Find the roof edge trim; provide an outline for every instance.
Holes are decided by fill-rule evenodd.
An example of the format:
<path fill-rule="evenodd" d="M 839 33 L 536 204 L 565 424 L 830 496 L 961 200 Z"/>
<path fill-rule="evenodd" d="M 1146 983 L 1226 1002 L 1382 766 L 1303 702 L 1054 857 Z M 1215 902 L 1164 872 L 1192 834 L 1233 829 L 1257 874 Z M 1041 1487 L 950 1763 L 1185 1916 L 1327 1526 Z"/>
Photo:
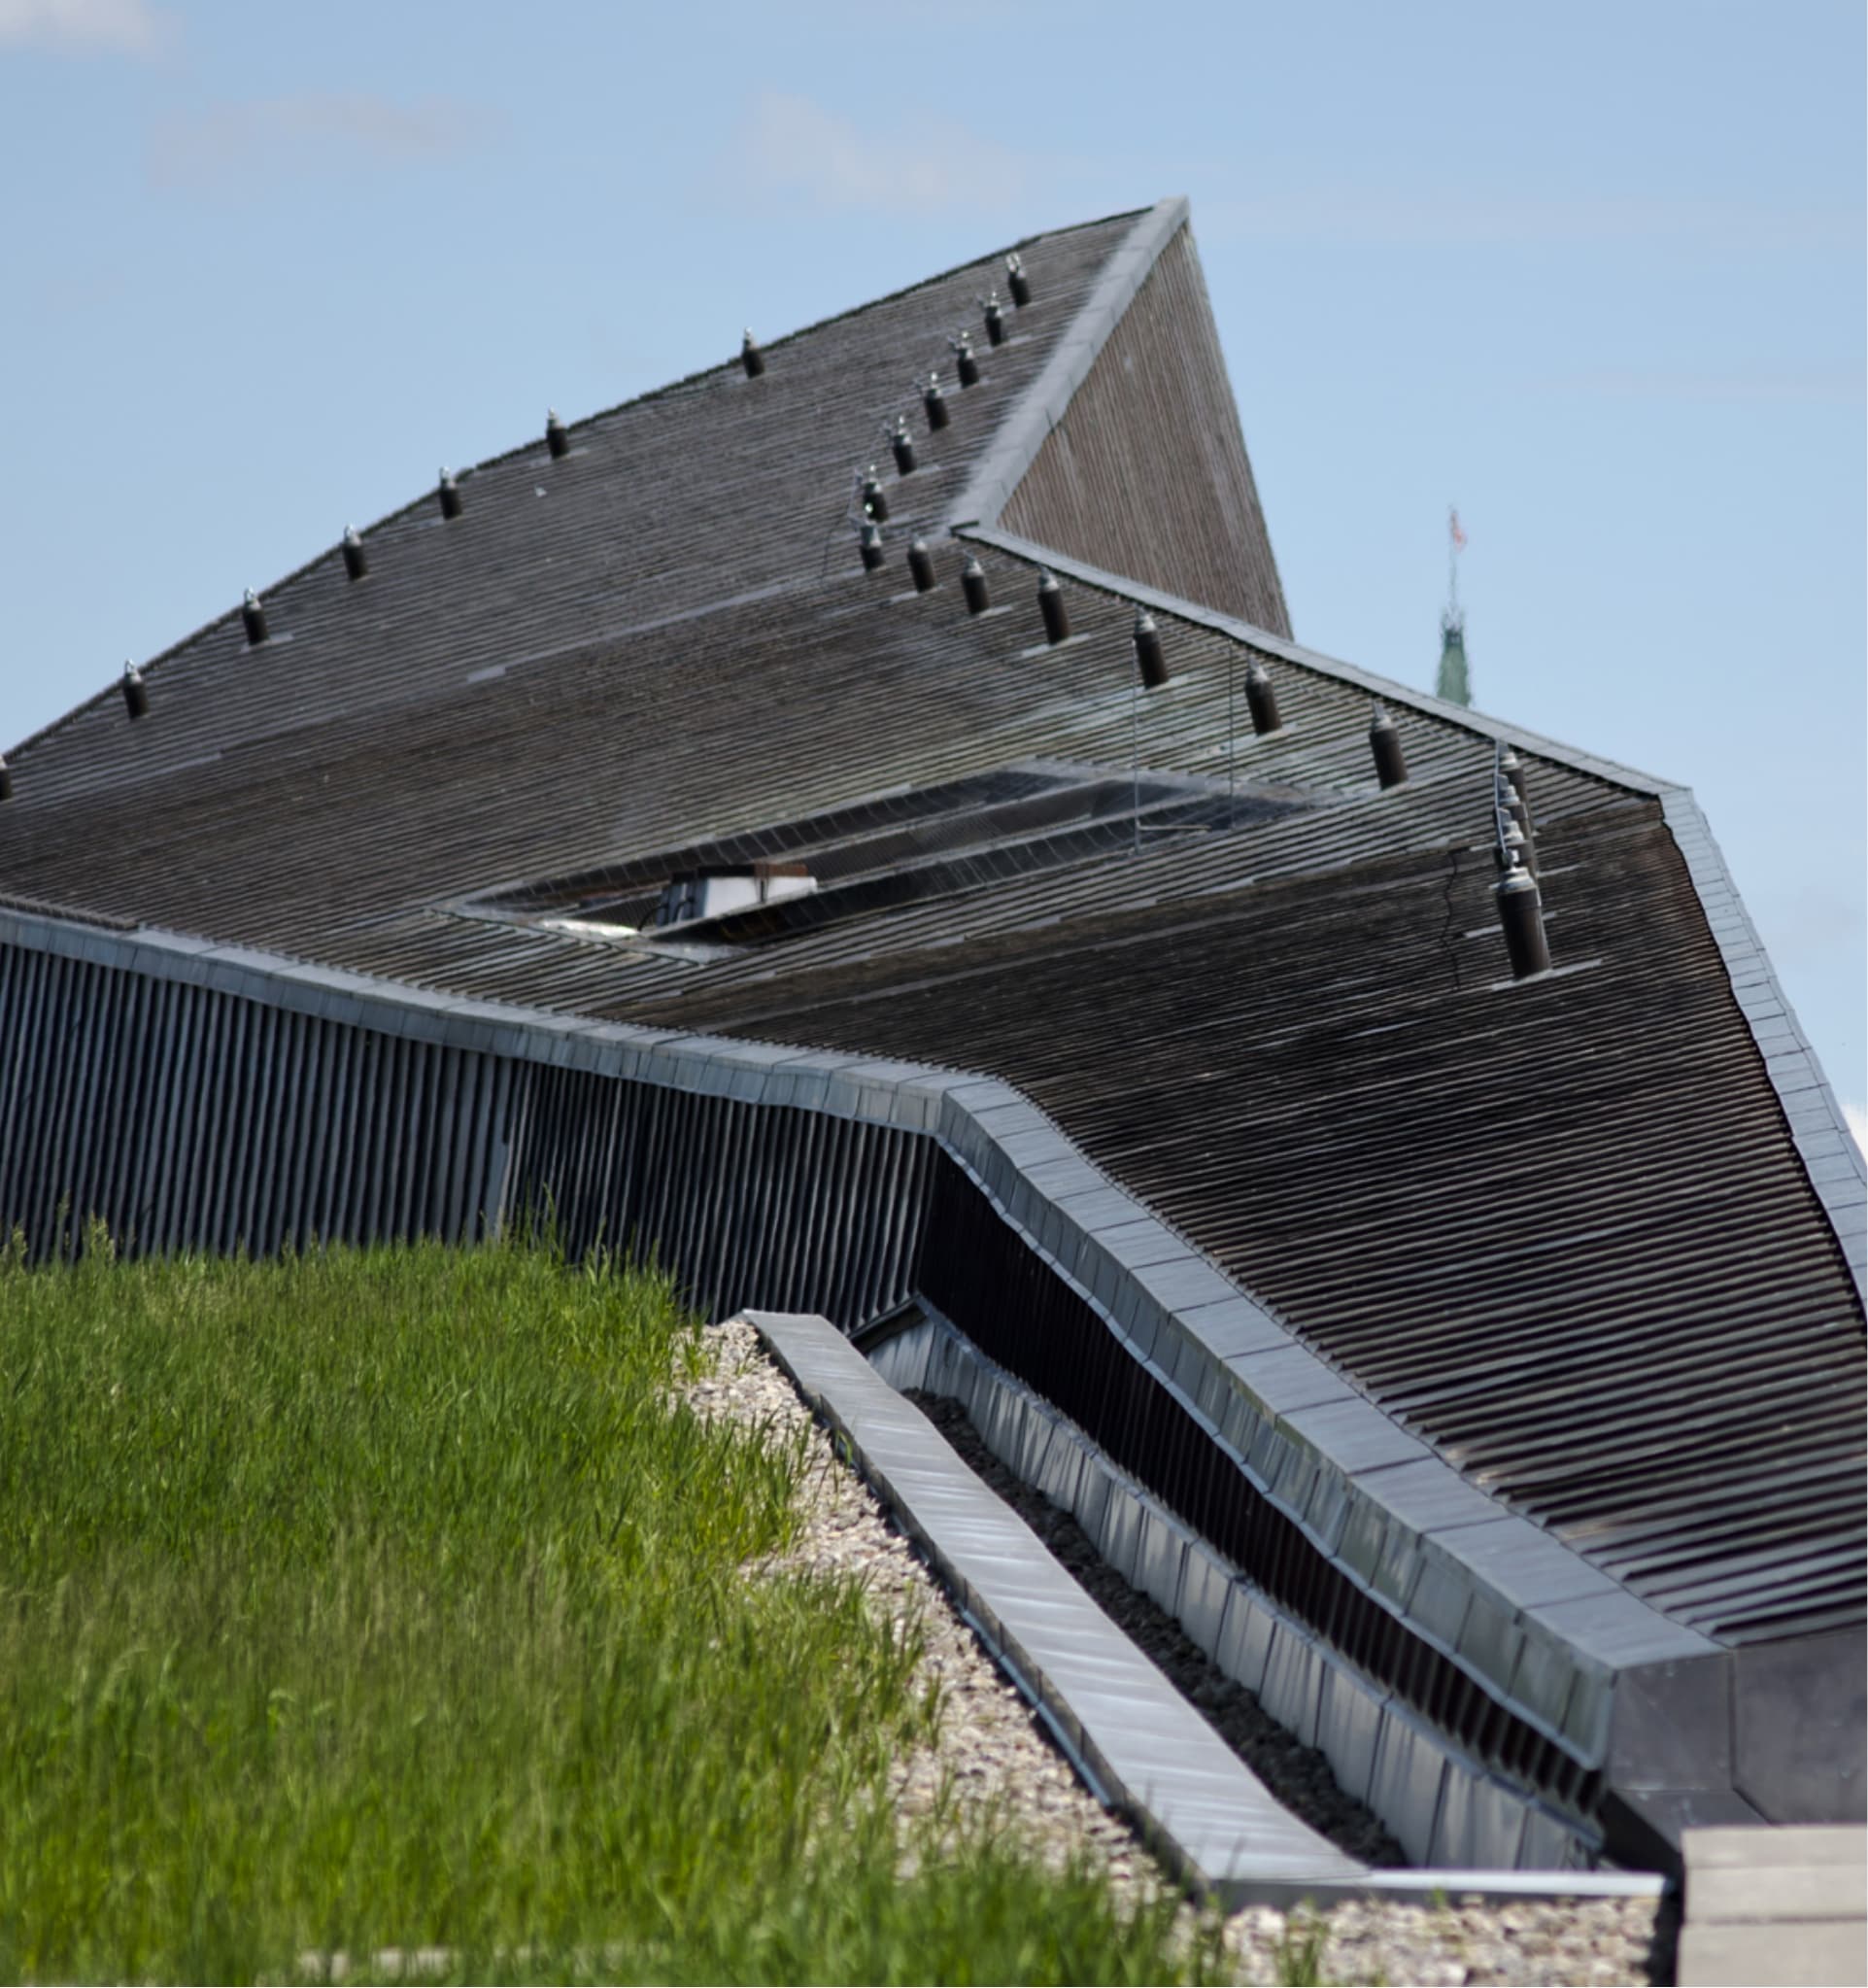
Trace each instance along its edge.
<path fill-rule="evenodd" d="M 980 262 L 1100 226 L 1133 213 L 1139 216 L 1138 228 L 1146 225 L 1151 216 L 1175 203 L 1169 200 L 1152 209 L 1129 209 L 1032 234 L 809 323 L 762 343 L 768 355 L 803 338 L 861 316 L 946 281 Z M 567 427 L 573 436 L 592 424 L 698 385 L 715 374 L 738 370 L 740 358 L 735 354 L 575 418 Z M 9 745 L 0 740 L 0 749 L 16 758 L 118 694 L 118 681 L 112 676 L 95 691 Z M 147 674 L 211 634 L 237 621 L 241 610 L 237 603 L 152 653 L 138 668 Z M 341 548 L 333 541 L 257 590 L 263 599 L 279 592 L 341 556 Z M 423 509 L 434 499 L 431 485 L 359 528 L 365 537 Z M 482 470 L 502 464 L 540 446 L 535 434 L 456 469 L 462 482 Z M 1132 231 L 1104 270 L 1128 254 L 1136 236 Z M 1085 314 L 1081 313 L 1066 338 L 1074 337 Z M 1022 399 L 1009 419 L 1016 424 L 1024 404 Z M 1185 219 L 1185 196 L 1178 200 Z"/>
<path fill-rule="evenodd" d="M 1853 1279 L 1858 1298 L 1868 1311 L 1868 1168 L 1813 1047 L 1801 1029 L 1692 792 L 1686 786 L 1615 764 L 1311 650 L 1250 624 L 994 529 L 960 525 L 954 533 L 1104 592 L 1224 634 L 1278 659 L 1434 717 L 1658 801 L 1730 979 L 1733 994 L 1781 1104 L 1791 1140 Z M 1817 1179 L 1818 1167 L 1838 1178 Z"/>
<path fill-rule="evenodd" d="M 1084 382 L 1104 345 L 1172 238 L 1190 220 L 1190 201 L 1182 194 L 1161 200 L 1145 211 L 1104 267 L 1095 286 L 1044 366 L 1002 422 L 991 444 L 948 514 L 948 529 L 956 531 L 964 525 L 992 526 L 1000 517 L 1053 428 L 1062 420 L 1077 388 Z"/>
<path fill-rule="evenodd" d="M 1663 817 L 1676 841 L 1730 978 L 1733 992 L 1783 1111 L 1791 1140 L 1832 1228 L 1864 1308 L 1868 1310 L 1868 1163 L 1848 1125 L 1835 1093 L 1776 976 L 1703 813 L 1689 790 L 1675 787 L 1661 795 Z M 1837 1178 L 1817 1180 L 1818 1166 Z"/>
<path fill-rule="evenodd" d="M 1233 638 L 1276 658 L 1491 739 L 1529 750 L 1565 767 L 1649 798 L 1686 790 L 1679 783 L 1591 754 L 1311 649 L 1243 620 L 1105 569 L 1023 537 L 983 525 L 958 520 L 950 528 L 955 536 L 984 545 L 1080 584 Z"/>

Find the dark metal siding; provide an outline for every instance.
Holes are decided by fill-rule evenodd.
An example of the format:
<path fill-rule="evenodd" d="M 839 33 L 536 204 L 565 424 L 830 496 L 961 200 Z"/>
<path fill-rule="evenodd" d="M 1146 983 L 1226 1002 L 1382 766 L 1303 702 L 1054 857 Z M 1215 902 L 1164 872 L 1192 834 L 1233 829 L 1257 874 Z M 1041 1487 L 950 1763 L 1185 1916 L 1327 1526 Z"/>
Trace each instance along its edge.
<path fill-rule="evenodd" d="M 503 1060 L 340 1025 L 193 986 L 38 951 L 0 946 L 0 1232 L 22 1229 L 35 1257 L 82 1247 L 85 1222 L 100 1217 L 126 1253 L 246 1249 L 262 1255 L 323 1240 L 361 1242 L 426 1234 L 460 1242 L 496 1221 L 516 1101 L 514 1066 Z"/>
<path fill-rule="evenodd" d="M 1235 615 L 1280 635 L 1291 634 L 1288 612 L 1190 229 L 1183 227 L 1167 248 L 997 521 L 1001 528 L 1101 566 Z"/>

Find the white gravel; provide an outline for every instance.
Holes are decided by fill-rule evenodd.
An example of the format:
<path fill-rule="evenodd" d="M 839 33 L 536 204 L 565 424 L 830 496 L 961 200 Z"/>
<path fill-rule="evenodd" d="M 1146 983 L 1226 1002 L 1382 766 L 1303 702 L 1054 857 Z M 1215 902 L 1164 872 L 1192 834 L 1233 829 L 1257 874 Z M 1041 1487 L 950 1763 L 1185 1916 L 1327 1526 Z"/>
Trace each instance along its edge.
<path fill-rule="evenodd" d="M 863 1577 L 874 1608 L 891 1621 L 919 1620 L 925 1640 L 924 1686 L 943 1692 L 938 1743 L 897 1765 L 897 1789 L 904 1813 L 926 1813 L 946 1783 L 964 1805 L 992 1803 L 1036 1852 L 1054 1863 L 1085 1850 L 1102 1859 L 1117 1891 L 1152 1894 L 1168 1881 L 1131 1830 L 1090 1797 L 869 1490 L 835 1455 L 829 1432 L 818 1426 L 802 1499 L 802 1528 L 786 1565 Z M 1248 1908 L 1230 1921 L 1227 1940 L 1240 1982 L 1319 1981 L 1432 1984 L 1642 1983 L 1671 1977 L 1671 1938 L 1662 1934 L 1666 1961 L 1650 1973 L 1657 1916 L 1653 1902 L 1583 1901 L 1491 1905 L 1455 1900 L 1442 1906 L 1379 1902 L 1346 1903 L 1315 1913 Z M 815 1421 L 748 1323 L 736 1320 L 705 1329 L 715 1370 L 685 1390 L 697 1411 L 793 1433 Z M 1129 1618 L 1128 1602 L 1154 1606 L 1120 1583 L 1124 1606 L 1093 1585 L 1097 1598 L 1204 1709 L 1227 1706 L 1233 1715 L 1216 1721 L 1249 1761 L 1252 1752 L 1237 1735 L 1262 1735 L 1262 1722 L 1242 1716 L 1231 1688 L 1164 1619 Z M 1335 1834 L 1373 1845 L 1380 1827 L 1337 1791 Z M 1048 1506 L 1039 1533 L 1068 1565 L 1078 1558 L 1060 1529 L 1074 1524 Z"/>

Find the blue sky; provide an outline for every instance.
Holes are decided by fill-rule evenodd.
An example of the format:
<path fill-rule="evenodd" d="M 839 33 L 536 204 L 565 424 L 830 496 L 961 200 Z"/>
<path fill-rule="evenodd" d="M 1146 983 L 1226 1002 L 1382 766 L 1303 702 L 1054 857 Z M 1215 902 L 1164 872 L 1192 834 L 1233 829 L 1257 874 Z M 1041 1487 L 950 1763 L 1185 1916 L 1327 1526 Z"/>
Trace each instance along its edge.
<path fill-rule="evenodd" d="M 0 173 L 8 378 L 0 396 L 0 743 L 17 739 L 103 683 L 433 480 L 539 429 L 548 402 L 573 419 L 730 354 L 745 323 L 772 336 L 1034 231 L 1185 191 L 1299 637 L 1423 687 L 1436 664 L 1448 501 L 1471 533 L 1461 574 L 1479 705 L 1695 787 L 1806 1028 L 1848 1104 L 1864 1102 L 1864 10 L 1853 0 L 1533 5 L 1058 5 L 949 0 L 930 11 L 800 0 L 696 7 L 0 0 Z"/>

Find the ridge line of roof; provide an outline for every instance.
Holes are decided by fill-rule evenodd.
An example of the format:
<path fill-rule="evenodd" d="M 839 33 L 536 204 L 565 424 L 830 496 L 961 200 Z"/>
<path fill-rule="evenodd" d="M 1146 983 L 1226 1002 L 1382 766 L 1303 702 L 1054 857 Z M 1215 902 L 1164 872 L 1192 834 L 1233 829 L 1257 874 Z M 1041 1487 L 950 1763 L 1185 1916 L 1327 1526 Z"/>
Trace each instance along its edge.
<path fill-rule="evenodd" d="M 1054 571 L 1086 586 L 1209 629 L 1285 661 L 1484 736 L 1660 802 L 1663 821 L 1672 835 L 1766 1074 L 1777 1096 L 1794 1151 L 1832 1230 L 1863 1304 L 1868 1306 L 1868 1168 L 1812 1044 L 1803 1032 L 1690 787 L 1613 763 L 1345 663 L 1233 617 L 1104 570 L 1010 533 L 980 526 L 956 524 L 953 535 Z M 1840 1159 L 1851 1178 L 1819 1182 L 1813 1168 Z"/>
<path fill-rule="evenodd" d="M 1211 630 L 1297 666 L 1506 744 L 1524 747 L 1555 763 L 1647 797 L 1691 792 L 1681 783 L 1597 756 L 1509 722 L 1486 715 L 1310 648 L 1239 618 L 996 528 L 964 520 L 951 525 L 953 536 L 981 544 L 1081 584 Z"/>
<path fill-rule="evenodd" d="M 943 282 L 979 263 L 1052 239 L 1077 234 L 1137 214 L 1144 223 L 1157 209 L 1128 209 L 1026 235 L 1002 248 L 991 250 L 805 325 L 764 343 L 766 353 Z M 628 408 L 658 400 L 739 363 L 736 355 L 595 410 L 567 425 L 571 432 Z M 116 678 L 107 678 L 100 688 L 1 751 L 18 756 L 112 697 L 119 687 Z M 239 616 L 238 602 L 152 654 L 137 667 L 146 673 Z M 342 548 L 334 540 L 257 591 L 263 599 L 292 584 L 338 555 Z M 462 480 L 538 447 L 539 435 L 534 435 L 462 467 L 455 473 Z M 364 537 L 411 514 L 432 499 L 431 486 L 360 528 Z M 1126 253 L 1131 236 L 1116 256 Z"/>
<path fill-rule="evenodd" d="M 1143 212 L 1120 247 L 1104 264 L 1092 292 L 1059 341 L 1047 362 L 1000 424 L 992 441 L 949 513 L 948 530 L 958 531 L 964 525 L 994 526 L 1036 458 L 1170 241 L 1190 220 L 1190 202 L 1185 195 L 1168 196 Z"/>

